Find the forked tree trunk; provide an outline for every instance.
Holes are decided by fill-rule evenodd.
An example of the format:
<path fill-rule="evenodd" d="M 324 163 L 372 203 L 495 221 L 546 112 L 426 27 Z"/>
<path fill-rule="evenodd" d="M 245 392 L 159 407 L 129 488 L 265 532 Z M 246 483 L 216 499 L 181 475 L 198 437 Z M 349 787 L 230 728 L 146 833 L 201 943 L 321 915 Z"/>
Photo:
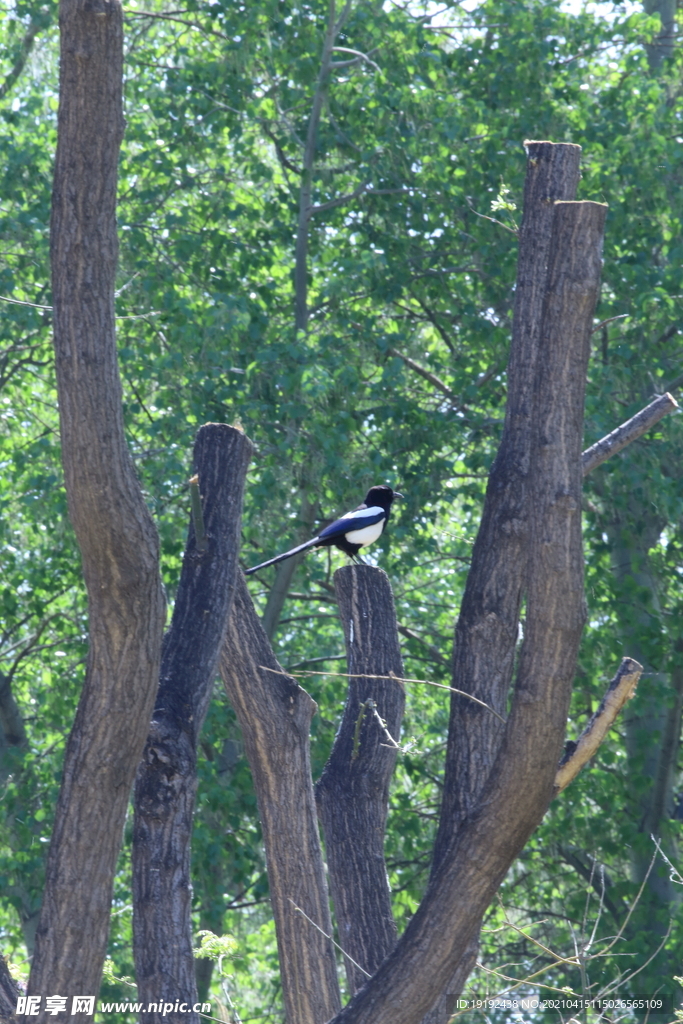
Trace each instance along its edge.
<path fill-rule="evenodd" d="M 421 904 L 395 948 L 379 970 L 334 1020 L 334 1024 L 417 1024 L 433 1004 L 433 992 L 443 991 L 478 931 L 482 917 L 511 863 L 543 816 L 553 794 L 555 776 L 563 742 L 572 683 L 585 611 L 580 518 L 582 471 L 583 400 L 593 312 L 598 292 L 605 207 L 595 203 L 557 203 L 554 209 L 539 361 L 530 390 L 524 381 L 532 403 L 533 440 L 530 449 L 530 531 L 527 628 L 511 710 L 494 763 L 480 797 L 445 850 Z M 487 633 L 480 631 L 480 657 L 487 656 Z"/>
<path fill-rule="evenodd" d="M 512 678 L 529 550 L 530 513 L 529 488 L 534 417 L 533 388 L 541 338 L 542 319 L 555 200 L 574 200 L 579 178 L 580 146 L 545 142 L 526 142 L 528 158 L 519 248 L 511 347 L 508 365 L 508 397 L 502 440 L 490 472 L 483 512 L 455 633 L 452 687 L 472 694 L 503 715 Z M 502 737 L 501 723 L 477 704 L 452 693 L 442 807 L 432 863 L 432 875 L 436 872 L 463 822 L 475 806 L 494 763 Z M 422 1024 L 445 1024 L 476 959 L 479 940 L 475 939 Z"/>

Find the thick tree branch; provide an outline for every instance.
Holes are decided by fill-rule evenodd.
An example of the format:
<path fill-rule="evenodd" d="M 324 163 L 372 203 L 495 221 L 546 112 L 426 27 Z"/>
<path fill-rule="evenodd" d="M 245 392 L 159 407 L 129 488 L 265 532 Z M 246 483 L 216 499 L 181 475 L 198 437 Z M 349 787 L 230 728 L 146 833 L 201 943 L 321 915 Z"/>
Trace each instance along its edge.
<path fill-rule="evenodd" d="M 197 498 L 201 505 L 193 511 L 172 622 L 163 642 L 159 687 L 153 717 L 136 780 L 133 857 L 134 944 L 138 998 L 147 1003 L 197 1003 L 194 964 L 192 955 L 190 845 L 195 802 L 197 743 L 212 692 L 235 585 L 240 539 L 243 491 L 252 445 L 239 429 L 220 424 L 207 424 L 198 431 L 194 451 L 194 471 L 198 477 Z M 145 1016 L 151 1024 L 199 1024 L 198 1014 L 157 1012 Z M 196 528 L 201 523 L 203 545 Z"/>
<path fill-rule="evenodd" d="M 578 182 L 580 146 L 529 141 L 523 217 L 521 226 L 512 338 L 508 372 L 508 399 L 502 439 L 489 479 L 480 528 L 475 545 L 455 635 L 453 687 L 469 692 L 504 714 L 512 674 L 524 581 L 527 568 L 530 516 L 528 494 L 534 419 L 533 393 L 542 324 L 542 316 L 555 200 L 573 199 Z M 462 823 L 472 813 L 495 760 L 503 731 L 495 718 L 462 698 L 452 695 L 443 802 L 433 864 L 435 872 Z"/>
<path fill-rule="evenodd" d="M 294 270 L 295 290 L 295 326 L 297 330 L 306 330 L 308 319 L 307 296 L 307 260 L 309 224 L 311 212 L 312 183 L 319 126 L 324 100 L 328 89 L 333 49 L 335 40 L 351 11 L 351 0 L 347 0 L 339 18 L 336 20 L 336 0 L 329 0 L 328 23 L 323 43 L 320 70 L 312 105 L 303 157 L 303 168 L 299 206 L 299 216 L 295 252 L 295 266 Z"/>

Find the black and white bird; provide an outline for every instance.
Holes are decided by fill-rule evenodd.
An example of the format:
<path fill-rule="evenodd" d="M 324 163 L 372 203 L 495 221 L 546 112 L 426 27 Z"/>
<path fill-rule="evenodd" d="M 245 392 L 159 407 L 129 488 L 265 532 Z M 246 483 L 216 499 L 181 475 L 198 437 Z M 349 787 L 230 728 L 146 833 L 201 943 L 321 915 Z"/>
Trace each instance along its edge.
<path fill-rule="evenodd" d="M 308 541 L 259 565 L 246 570 L 247 575 L 289 558 L 312 547 L 335 546 L 351 557 L 355 559 L 361 549 L 371 544 L 381 536 L 388 521 L 393 500 L 404 496 L 387 485 L 379 485 L 371 488 L 368 492 L 363 503 L 323 529 L 320 534 Z"/>

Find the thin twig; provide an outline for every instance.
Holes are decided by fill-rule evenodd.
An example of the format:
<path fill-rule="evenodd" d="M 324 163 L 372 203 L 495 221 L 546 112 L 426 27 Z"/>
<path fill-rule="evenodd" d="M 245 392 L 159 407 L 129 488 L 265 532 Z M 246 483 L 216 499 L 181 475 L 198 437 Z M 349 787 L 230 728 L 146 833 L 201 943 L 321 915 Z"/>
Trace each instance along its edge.
<path fill-rule="evenodd" d="M 411 369 L 420 376 L 421 376 L 454 402 L 458 402 L 458 397 L 453 390 L 438 377 L 438 376 L 416 362 L 411 358 L 398 350 L 394 348 L 388 348 L 387 354 L 400 359 Z"/>
<path fill-rule="evenodd" d="M 598 955 L 605 956 L 622 937 L 629 920 L 633 913 L 641 897 L 655 862 L 657 854 L 657 850 L 655 850 L 642 883 L 621 927 L 606 949 Z"/>
<path fill-rule="evenodd" d="M 629 316 L 629 314 L 622 314 L 620 315 L 614 316 L 601 321 L 593 327 L 591 333 L 595 333 L 603 327 L 610 323 L 624 318 Z"/>
<path fill-rule="evenodd" d="M 429 685 L 453 692 L 470 700 L 489 711 L 505 725 L 507 721 L 489 705 L 470 694 L 456 688 L 429 680 L 399 677 L 393 674 L 387 675 L 380 675 L 364 673 L 355 674 L 336 672 L 305 671 L 298 673 L 302 676 L 315 675 L 328 676 L 332 675 L 347 678 L 370 678 L 392 680 L 399 683 L 413 683 Z M 291 672 L 280 671 L 260 665 L 260 669 L 278 674 L 293 676 Z"/>
<path fill-rule="evenodd" d="M 317 931 L 327 939 L 332 942 L 335 947 L 357 968 L 368 978 L 373 977 L 369 973 L 356 962 L 334 939 L 332 935 L 325 933 L 323 929 L 315 922 L 289 897 L 287 897 L 288 901 L 294 906 L 295 910 L 301 914 Z"/>
<path fill-rule="evenodd" d="M 337 198 L 321 204 L 309 206 L 308 213 L 309 218 L 318 213 L 330 210 L 349 202 L 360 196 L 369 189 L 370 183 L 369 181 L 360 185 L 352 192 L 344 195 Z"/>
<path fill-rule="evenodd" d="M 43 305 L 21 300 L 18 300 L 10 297 L 0 296 L 0 301 L 4 301 L 10 303 L 49 311 L 53 311 L 53 306 Z"/>

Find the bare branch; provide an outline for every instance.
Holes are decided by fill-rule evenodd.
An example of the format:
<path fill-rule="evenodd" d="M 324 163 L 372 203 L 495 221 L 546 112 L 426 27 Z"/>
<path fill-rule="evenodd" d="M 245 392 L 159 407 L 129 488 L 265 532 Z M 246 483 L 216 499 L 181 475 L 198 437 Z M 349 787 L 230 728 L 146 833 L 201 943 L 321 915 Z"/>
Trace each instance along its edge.
<path fill-rule="evenodd" d="M 622 314 L 620 315 L 614 316 L 601 321 L 594 326 L 592 330 L 592 334 L 596 332 L 608 324 L 612 322 L 626 318 L 630 314 Z"/>
<path fill-rule="evenodd" d="M 639 663 L 630 658 L 624 658 L 599 707 L 577 741 L 569 744 L 558 768 L 555 780 L 555 794 L 561 793 L 578 774 L 582 768 L 595 754 L 624 704 L 634 695 L 637 684 L 643 669 Z"/>
<path fill-rule="evenodd" d="M 331 941 L 332 943 L 351 964 L 364 974 L 368 978 L 373 976 L 362 967 L 335 941 L 332 934 L 328 934 L 314 921 L 292 900 L 288 896 L 288 901 L 294 906 L 295 910 L 299 913 L 325 938 Z"/>
<path fill-rule="evenodd" d="M 369 189 L 370 182 L 365 182 L 359 186 L 352 192 L 325 203 L 309 207 L 308 214 L 309 219 L 315 214 L 335 208 L 344 204 L 358 197 L 364 193 Z"/>
<path fill-rule="evenodd" d="M 582 453 L 583 474 L 586 475 L 610 457 L 620 451 L 650 429 L 666 415 L 679 408 L 678 403 L 668 392 L 653 401 L 646 407 L 630 419 Z"/>
<path fill-rule="evenodd" d="M 430 383 L 454 402 L 458 402 L 458 396 L 436 375 L 416 362 L 408 356 L 393 348 L 389 348 L 387 351 L 389 355 L 399 358 L 404 361 L 407 366 Z"/>
<path fill-rule="evenodd" d="M 450 662 L 434 645 L 430 643 L 413 630 L 404 626 L 398 625 L 397 628 L 399 633 L 407 638 L 418 642 L 427 648 L 430 654 L 432 659 L 446 667 L 450 667 Z"/>
<path fill-rule="evenodd" d="M 381 71 L 379 67 L 367 54 L 351 48 L 335 46 L 333 48 L 333 52 L 341 52 L 351 54 L 355 56 L 354 60 L 335 63 L 331 65 L 334 69 L 351 65 L 361 61 L 366 62 L 377 71 Z"/>

